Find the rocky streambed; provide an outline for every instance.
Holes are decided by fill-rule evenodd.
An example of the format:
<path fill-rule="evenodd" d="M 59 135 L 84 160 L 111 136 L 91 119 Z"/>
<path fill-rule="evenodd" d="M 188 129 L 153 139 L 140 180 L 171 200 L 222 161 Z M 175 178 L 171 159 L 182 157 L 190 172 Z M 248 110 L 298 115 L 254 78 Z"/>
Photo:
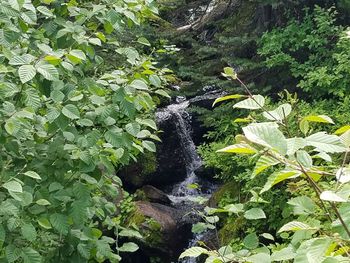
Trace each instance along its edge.
<path fill-rule="evenodd" d="M 178 257 L 183 250 L 199 241 L 204 239 L 205 235 L 193 235 L 191 231 L 192 225 L 200 220 L 197 212 L 203 208 L 204 204 L 199 204 L 197 200 L 209 199 L 216 187 L 215 183 L 207 179 L 203 174 L 207 172 L 203 167 L 202 161 L 196 151 L 196 146 L 193 140 L 193 131 L 201 130 L 192 126 L 193 117 L 187 110 L 190 105 L 205 107 L 211 107 L 213 100 L 223 94 L 216 90 L 188 100 L 182 97 L 176 98 L 175 102 L 157 111 L 157 120 L 159 129 L 163 131 L 161 136 L 162 142 L 158 146 L 156 155 L 150 155 L 146 158 L 126 168 L 121 175 L 126 185 L 130 188 L 136 190 L 135 194 L 137 199 L 135 211 L 128 220 L 130 226 L 139 228 L 143 238 L 135 240 L 140 246 L 139 251 L 130 255 L 129 259 L 125 258 L 123 262 L 142 263 L 153 263 L 157 262 L 168 263 L 176 262 L 191 263 L 197 261 L 190 259 L 182 261 L 178 261 Z M 200 135 L 195 134 L 198 138 Z"/>

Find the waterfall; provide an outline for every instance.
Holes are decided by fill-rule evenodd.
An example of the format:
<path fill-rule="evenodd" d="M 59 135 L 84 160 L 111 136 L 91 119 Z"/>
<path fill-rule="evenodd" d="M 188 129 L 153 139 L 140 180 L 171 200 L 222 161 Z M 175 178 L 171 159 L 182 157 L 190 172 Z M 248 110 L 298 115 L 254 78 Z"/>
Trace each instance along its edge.
<path fill-rule="evenodd" d="M 202 206 L 193 201 L 194 198 L 199 197 L 206 197 L 208 199 L 215 186 L 206 180 L 197 176 L 196 172 L 203 164 L 201 159 L 196 150 L 196 147 L 191 136 L 192 129 L 191 124 L 191 115 L 186 111 L 192 101 L 195 102 L 202 99 L 208 99 L 208 96 L 199 96 L 187 101 L 184 97 L 176 97 L 176 103 L 170 105 L 162 109 L 158 110 L 157 115 L 158 120 L 164 120 L 173 122 L 175 127 L 178 140 L 181 147 L 183 156 L 186 166 L 186 177 L 183 181 L 172 186 L 168 191 L 168 196 L 175 207 L 187 211 L 189 214 L 195 210 L 199 210 Z M 202 234 L 197 234 L 188 242 L 188 247 L 193 246 L 202 238 Z M 179 262 L 183 263 L 195 263 L 197 259 L 191 258 L 187 258 Z M 196 217 L 190 221 L 195 224 L 199 219 Z"/>

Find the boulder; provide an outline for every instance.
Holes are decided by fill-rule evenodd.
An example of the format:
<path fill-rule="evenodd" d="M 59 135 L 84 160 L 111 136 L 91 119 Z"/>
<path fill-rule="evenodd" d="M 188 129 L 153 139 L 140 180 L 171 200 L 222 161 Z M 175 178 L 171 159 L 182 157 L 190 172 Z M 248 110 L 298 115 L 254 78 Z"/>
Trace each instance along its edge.
<path fill-rule="evenodd" d="M 140 189 L 136 191 L 136 197 L 141 200 L 148 201 L 152 202 L 166 205 L 170 205 L 171 203 L 171 201 L 167 195 L 162 191 L 158 189 L 153 186 L 149 185 L 145 185 Z"/>
<path fill-rule="evenodd" d="M 137 226 L 143 238 L 133 241 L 138 243 L 140 247 L 139 255 L 142 254 L 147 258 L 155 256 L 162 258 L 162 262 L 167 263 L 173 262 L 178 256 L 189 238 L 191 226 L 182 222 L 182 215 L 181 211 L 165 205 L 143 201 L 136 202 L 136 208 L 134 213 L 130 218 L 128 224 L 131 226 Z M 130 262 L 136 263 L 135 258 Z"/>

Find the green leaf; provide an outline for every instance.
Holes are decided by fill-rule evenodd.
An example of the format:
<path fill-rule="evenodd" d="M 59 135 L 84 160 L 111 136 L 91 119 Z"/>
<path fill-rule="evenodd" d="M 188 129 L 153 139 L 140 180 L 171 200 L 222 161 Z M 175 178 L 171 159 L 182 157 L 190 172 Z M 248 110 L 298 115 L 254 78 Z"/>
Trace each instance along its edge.
<path fill-rule="evenodd" d="M 339 181 L 341 183 L 346 183 L 350 182 L 350 167 L 341 167 L 336 173 L 336 177 L 337 181 Z"/>
<path fill-rule="evenodd" d="M 69 105 L 64 106 L 62 110 L 62 114 L 69 118 L 70 119 L 78 119 L 80 118 L 80 114 L 79 110 L 76 106 L 72 104 L 67 104 Z"/>
<path fill-rule="evenodd" d="M 311 168 L 313 164 L 313 162 L 312 158 L 306 151 L 302 150 L 298 150 L 296 153 L 297 160 L 303 167 L 307 168 Z"/>
<path fill-rule="evenodd" d="M 152 75 L 148 77 L 150 78 L 149 79 L 150 83 L 156 87 L 160 88 L 162 85 L 161 79 L 156 75 Z"/>
<path fill-rule="evenodd" d="M 13 263 L 11 262 L 16 262 L 19 257 L 20 257 L 21 251 L 20 249 L 16 247 L 12 244 L 9 244 L 5 249 L 5 254 L 7 261 Z"/>
<path fill-rule="evenodd" d="M 69 52 L 69 54 L 67 54 L 67 58 L 74 64 L 78 64 L 82 62 L 84 60 L 86 60 L 86 56 L 84 52 L 82 50 L 74 49 Z"/>
<path fill-rule="evenodd" d="M 45 16 L 48 17 L 54 17 L 54 15 L 51 10 L 50 11 L 47 7 L 43 6 L 39 6 L 38 5 L 37 10 Z"/>
<path fill-rule="evenodd" d="M 306 142 L 308 146 L 312 146 L 316 148 L 316 150 L 328 153 L 338 153 L 346 151 L 346 149 L 343 145 L 339 137 L 335 135 L 329 135 L 325 132 L 319 132 L 314 134 L 313 134 L 306 138 Z"/>
<path fill-rule="evenodd" d="M 218 98 L 213 102 L 212 106 L 214 107 L 217 103 L 228 100 L 237 99 L 241 98 L 246 97 L 246 96 L 238 94 L 232 94 L 234 95 L 229 95 L 222 97 Z"/>
<path fill-rule="evenodd" d="M 36 204 L 43 206 L 51 205 L 51 204 L 48 200 L 44 199 L 40 199 L 36 201 Z"/>
<path fill-rule="evenodd" d="M 124 243 L 121 248 L 120 246 L 118 249 L 118 250 L 122 252 L 134 252 L 138 250 L 139 249 L 138 245 L 132 242 L 126 242 L 128 243 Z"/>
<path fill-rule="evenodd" d="M 203 254 L 209 254 L 209 251 L 207 249 L 200 247 L 192 247 L 190 248 L 185 250 L 179 257 L 181 259 L 187 257 L 198 257 Z"/>
<path fill-rule="evenodd" d="M 313 214 L 315 210 L 317 207 L 314 201 L 310 198 L 306 196 L 298 196 L 298 197 L 290 199 L 287 203 L 293 206 L 293 213 L 296 215 L 306 215 Z"/>
<path fill-rule="evenodd" d="M 336 130 L 334 133 L 336 135 L 342 134 L 350 130 L 350 125 L 346 125 Z"/>
<path fill-rule="evenodd" d="M 46 229 L 50 229 L 52 228 L 51 224 L 47 218 L 41 218 L 37 220 L 38 224 L 42 227 Z"/>
<path fill-rule="evenodd" d="M 257 248 L 259 244 L 259 240 L 257 235 L 255 234 L 257 233 L 250 233 L 252 234 L 248 234 L 243 240 L 243 243 L 245 247 L 249 249 L 253 249 Z"/>
<path fill-rule="evenodd" d="M 19 182 L 15 181 L 10 181 L 5 183 L 1 186 L 4 188 L 8 190 L 9 191 L 15 192 L 17 193 L 21 193 L 23 192 L 22 187 L 22 186 Z"/>
<path fill-rule="evenodd" d="M 329 117 L 325 115 L 316 115 L 318 116 L 313 115 L 312 116 L 308 116 L 303 118 L 303 120 L 305 120 L 311 122 L 325 123 L 334 124 L 333 120 Z"/>
<path fill-rule="evenodd" d="M 272 157 L 263 155 L 264 156 L 261 156 L 257 162 L 254 170 L 252 174 L 252 178 L 253 178 L 258 175 L 262 172 L 269 168 L 269 167 L 274 166 L 280 163 L 277 159 L 273 158 Z"/>
<path fill-rule="evenodd" d="M 24 238 L 28 240 L 29 241 L 34 241 L 36 239 L 37 235 L 36 229 L 35 228 L 32 224 L 28 223 L 21 226 L 21 232 Z"/>
<path fill-rule="evenodd" d="M 151 46 L 150 42 L 144 37 L 139 37 L 141 38 L 138 38 L 137 42 L 146 46 Z"/>
<path fill-rule="evenodd" d="M 144 81 L 140 80 L 136 79 L 138 80 L 134 80 L 130 85 L 132 87 L 136 89 L 141 90 L 148 91 L 149 89 L 147 85 Z"/>
<path fill-rule="evenodd" d="M 23 174 L 25 175 L 32 178 L 37 179 L 39 179 L 40 181 L 41 177 L 36 172 L 32 171 L 28 171 Z"/>
<path fill-rule="evenodd" d="M 289 104 L 284 104 L 282 105 L 281 105 L 276 109 L 272 111 L 264 112 L 263 115 L 266 118 L 273 121 L 275 120 L 280 121 L 284 120 L 291 112 L 292 110 L 292 106 Z"/>
<path fill-rule="evenodd" d="M 25 83 L 31 80 L 35 77 L 36 73 L 36 69 L 31 65 L 21 65 L 23 66 L 19 67 L 18 72 L 20 79 L 22 83 Z"/>
<path fill-rule="evenodd" d="M 127 237 L 131 237 L 142 238 L 142 235 L 137 231 L 129 229 L 125 229 L 119 232 L 119 236 Z"/>
<path fill-rule="evenodd" d="M 243 128 L 244 134 L 248 140 L 252 142 L 269 148 L 274 150 L 283 155 L 285 155 L 287 151 L 287 141 L 282 132 L 278 129 L 278 125 L 274 123 L 255 123 L 247 126 Z"/>
<path fill-rule="evenodd" d="M 157 130 L 157 126 L 154 120 L 150 119 L 142 119 L 136 118 L 136 122 L 140 123 L 139 124 L 147 126 L 153 129 L 153 130 Z"/>
<path fill-rule="evenodd" d="M 263 210 L 259 208 L 253 208 L 248 210 L 244 213 L 244 217 L 249 220 L 264 219 L 266 218 L 266 216 Z"/>
<path fill-rule="evenodd" d="M 64 235 L 68 234 L 69 230 L 69 227 L 68 220 L 67 216 L 60 214 L 55 213 L 55 214 L 50 215 L 50 223 L 52 224 L 53 228 L 57 230 L 60 234 L 64 234 Z"/>
<path fill-rule="evenodd" d="M 247 262 L 254 263 L 269 263 L 271 262 L 271 258 L 269 254 L 265 253 L 259 253 L 248 257 L 247 260 Z"/>
<path fill-rule="evenodd" d="M 320 198 L 323 200 L 333 202 L 346 202 L 348 201 L 334 192 L 329 190 L 326 191 L 324 191 L 320 194 Z"/>
<path fill-rule="evenodd" d="M 29 54 L 25 54 L 20 56 L 15 56 L 10 59 L 9 64 L 12 65 L 27 65 L 34 61 L 35 59 L 35 57 Z"/>
<path fill-rule="evenodd" d="M 253 95 L 252 97 L 237 103 L 233 106 L 233 108 L 248 109 L 253 110 L 257 109 L 261 109 L 265 104 L 265 99 L 263 96 L 259 95 Z"/>
<path fill-rule="evenodd" d="M 244 211 L 243 208 L 243 204 L 230 204 L 228 205 L 227 205 L 223 208 L 224 212 L 228 212 L 238 214 Z"/>
<path fill-rule="evenodd" d="M 135 123 L 130 123 L 125 126 L 125 130 L 131 135 L 135 137 L 136 137 L 139 132 L 140 132 L 140 128 L 141 128 L 139 124 L 134 122 Z"/>
<path fill-rule="evenodd" d="M 241 143 L 239 144 L 237 144 L 226 147 L 217 151 L 219 153 L 229 153 L 246 154 L 254 154 L 258 152 L 256 149 L 247 144 Z"/>
<path fill-rule="evenodd" d="M 156 147 L 154 142 L 145 140 L 143 141 L 142 142 L 142 146 L 146 149 L 151 152 L 156 152 Z"/>
<path fill-rule="evenodd" d="M 222 73 L 222 75 L 228 78 L 230 78 L 234 80 L 237 79 L 237 74 L 233 68 L 231 67 L 225 67 L 224 69 L 224 73 Z"/>
<path fill-rule="evenodd" d="M 52 81 L 56 80 L 59 78 L 59 74 L 57 69 L 56 69 L 54 65 L 46 63 L 38 63 L 36 66 L 36 70 L 46 79 Z"/>
<path fill-rule="evenodd" d="M 85 126 L 89 127 L 94 126 L 93 120 L 92 122 L 90 119 L 83 118 L 85 119 L 81 119 L 77 121 L 77 124 L 81 126 Z"/>
<path fill-rule="evenodd" d="M 273 174 L 269 176 L 267 181 L 260 193 L 263 193 L 267 191 L 273 187 L 275 185 L 288 179 L 295 178 L 301 175 L 302 174 L 300 171 L 292 170 L 283 170 L 281 171 L 277 171 L 273 173 Z"/>
<path fill-rule="evenodd" d="M 274 261 L 281 261 L 290 260 L 294 259 L 294 258 L 296 254 L 292 247 L 287 247 L 278 251 L 274 251 L 272 255 L 271 256 L 271 260 Z"/>
<path fill-rule="evenodd" d="M 40 254 L 35 250 L 29 247 L 25 247 L 27 248 L 23 248 L 22 252 L 22 256 L 24 261 L 24 263 L 42 263 L 42 258 Z"/>
<path fill-rule="evenodd" d="M 292 138 L 288 138 L 287 141 L 287 155 L 292 156 L 299 150 L 305 148 L 307 144 L 306 140 L 303 138 L 296 137 Z"/>
<path fill-rule="evenodd" d="M 279 233 L 291 231 L 296 232 L 294 231 L 303 230 L 317 230 L 317 228 L 311 226 L 301 222 L 297 221 L 294 221 L 290 222 L 281 227 L 278 232 Z"/>
<path fill-rule="evenodd" d="M 158 89 L 154 92 L 157 94 L 167 98 L 171 98 L 168 93 L 164 90 L 160 89 Z"/>

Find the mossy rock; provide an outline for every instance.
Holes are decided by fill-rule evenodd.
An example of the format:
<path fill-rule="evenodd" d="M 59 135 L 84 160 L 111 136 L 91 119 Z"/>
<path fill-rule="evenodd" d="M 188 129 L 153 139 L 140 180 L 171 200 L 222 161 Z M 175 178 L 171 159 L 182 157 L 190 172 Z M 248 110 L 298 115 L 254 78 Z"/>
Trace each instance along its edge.
<path fill-rule="evenodd" d="M 134 163 L 123 169 L 120 173 L 120 175 L 124 182 L 128 185 L 134 187 L 139 187 L 143 185 L 150 180 L 150 177 L 156 172 L 157 168 L 157 161 L 156 154 L 151 152 L 147 152 L 137 161 L 139 162 Z"/>
<path fill-rule="evenodd" d="M 218 231 L 220 245 L 225 245 L 230 244 L 233 239 L 241 238 L 242 232 L 243 234 L 246 227 L 246 219 L 242 216 L 235 219 L 237 220 L 233 220 L 230 222 L 226 222 L 222 228 Z"/>
<path fill-rule="evenodd" d="M 240 189 L 239 183 L 235 182 L 236 181 L 233 181 L 226 183 L 219 187 L 212 195 L 209 201 L 209 206 L 214 207 L 218 206 L 218 205 L 223 198 L 229 196 L 231 200 L 232 199 L 238 198 L 239 193 Z"/>

